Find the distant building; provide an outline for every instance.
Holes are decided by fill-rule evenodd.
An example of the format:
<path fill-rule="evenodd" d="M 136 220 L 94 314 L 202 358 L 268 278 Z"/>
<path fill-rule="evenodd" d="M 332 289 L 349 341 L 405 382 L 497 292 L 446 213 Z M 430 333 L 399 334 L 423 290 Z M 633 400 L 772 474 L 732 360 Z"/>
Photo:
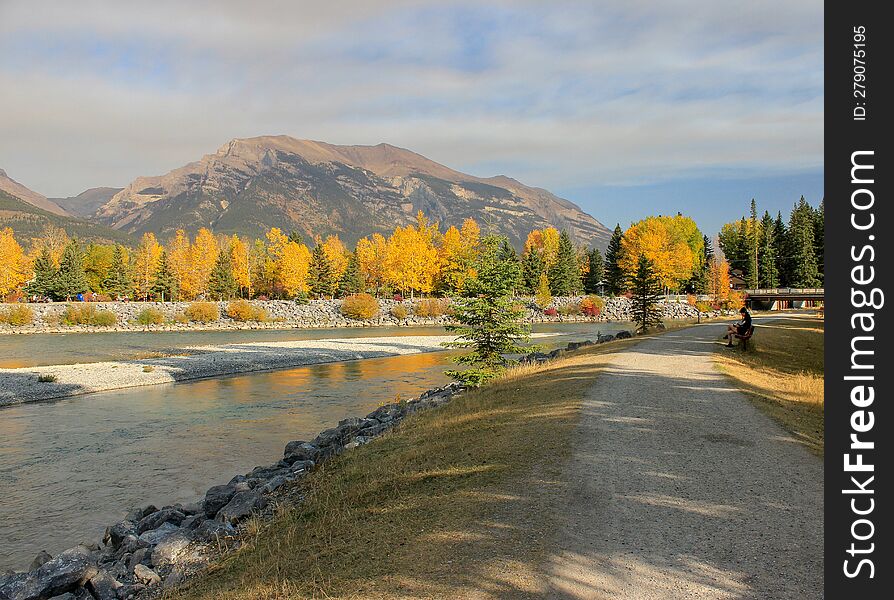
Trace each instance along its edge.
<path fill-rule="evenodd" d="M 741 269 L 731 269 L 730 274 L 730 288 L 734 290 L 743 290 L 747 288 L 746 280 L 745 282 L 744 278 L 744 274 Z"/>

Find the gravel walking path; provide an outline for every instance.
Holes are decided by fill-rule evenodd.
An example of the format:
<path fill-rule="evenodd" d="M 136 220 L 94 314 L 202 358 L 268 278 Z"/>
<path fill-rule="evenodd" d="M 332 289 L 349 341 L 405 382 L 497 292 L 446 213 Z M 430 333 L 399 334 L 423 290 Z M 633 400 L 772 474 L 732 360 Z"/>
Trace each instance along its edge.
<path fill-rule="evenodd" d="M 559 537 L 561 546 L 549 563 L 549 597 L 595 600 L 738 599 L 818 599 L 823 597 L 823 461 L 812 455 L 760 411 L 713 366 L 711 355 L 725 325 L 710 324 L 656 336 L 619 353 L 595 382 L 585 402 L 583 418 L 576 435 L 576 449 L 569 466 L 568 524 Z"/>

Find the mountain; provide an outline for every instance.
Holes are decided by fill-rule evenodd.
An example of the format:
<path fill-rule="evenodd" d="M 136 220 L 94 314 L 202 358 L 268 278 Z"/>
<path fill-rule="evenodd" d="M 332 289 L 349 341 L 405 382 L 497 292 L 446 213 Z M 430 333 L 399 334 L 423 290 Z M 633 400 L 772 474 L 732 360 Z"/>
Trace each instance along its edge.
<path fill-rule="evenodd" d="M 4 170 L 0 168 L 0 190 L 25 202 L 31 205 L 54 214 L 62 216 L 67 216 L 67 212 L 61 207 L 44 196 L 30 189 L 10 178 Z"/>
<path fill-rule="evenodd" d="M 456 171 L 413 152 L 386 144 L 374 146 L 342 146 L 282 136 L 266 136 L 232 140 L 213 153 L 159 177 L 139 177 L 118 193 L 95 213 L 94 219 L 112 227 L 135 234 L 151 231 L 165 240 L 180 227 L 192 232 L 206 226 L 217 232 L 246 234 L 255 238 L 274 225 L 286 231 L 296 230 L 306 236 L 338 234 L 349 244 L 372 232 L 389 233 L 397 226 L 413 222 L 418 209 L 444 226 L 459 225 L 466 217 L 475 217 L 484 231 L 493 230 L 507 235 L 520 248 L 530 230 L 551 225 L 568 230 L 577 242 L 605 247 L 611 232 L 576 205 L 545 190 L 526 186 L 508 177 L 479 178 Z"/>
<path fill-rule="evenodd" d="M 46 211 L 3 190 L 0 190 L 0 228 L 11 227 L 18 242 L 27 246 L 33 238 L 40 236 L 42 232 L 47 225 L 63 228 L 70 237 L 75 237 L 82 241 L 115 242 L 130 245 L 134 245 L 134 238 L 127 233 L 96 224 Z"/>
<path fill-rule="evenodd" d="M 124 188 L 100 187 L 89 189 L 73 197 L 61 198 L 49 198 L 50 201 L 58 205 L 68 213 L 73 216 L 84 218 L 90 218 L 105 204 L 116 194 Z"/>

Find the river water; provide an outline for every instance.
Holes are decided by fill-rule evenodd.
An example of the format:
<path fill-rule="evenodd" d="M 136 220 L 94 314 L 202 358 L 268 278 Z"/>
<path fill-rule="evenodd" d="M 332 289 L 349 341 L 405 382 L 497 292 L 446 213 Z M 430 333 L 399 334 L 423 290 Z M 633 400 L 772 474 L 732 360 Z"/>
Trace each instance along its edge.
<path fill-rule="evenodd" d="M 291 369 L 96 393 L 59 400 L 0 408 L 0 570 L 24 568 L 42 548 L 54 554 L 81 541 L 98 541 L 105 526 L 119 520 L 130 507 L 152 503 L 158 506 L 198 500 L 207 488 L 258 466 L 278 461 L 285 443 L 293 439 L 309 439 L 346 416 L 360 416 L 395 398 L 408 398 L 448 380 L 442 373 L 449 362 L 444 352 L 306 366 Z M 356 330 L 231 331 L 176 333 L 128 333 L 9 336 L 0 340 L 0 366 L 85 362 L 84 355 L 101 360 L 175 351 L 178 345 L 211 344 L 253 341 L 391 335 L 444 334 L 443 329 L 366 329 Z M 613 333 L 625 327 L 614 324 L 537 325 L 535 331 L 562 335 L 537 342 L 554 346 L 576 340 L 595 338 L 596 332 Z"/>

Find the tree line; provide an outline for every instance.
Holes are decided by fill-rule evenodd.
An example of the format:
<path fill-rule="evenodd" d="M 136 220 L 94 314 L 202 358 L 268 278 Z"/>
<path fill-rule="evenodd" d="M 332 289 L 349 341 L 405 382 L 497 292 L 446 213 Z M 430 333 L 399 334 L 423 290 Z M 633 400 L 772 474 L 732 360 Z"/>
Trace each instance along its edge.
<path fill-rule="evenodd" d="M 780 211 L 775 218 L 766 211 L 759 216 L 756 200 L 751 200 L 750 215 L 723 225 L 719 235 L 719 244 L 731 268 L 740 270 L 748 288 L 773 288 L 780 287 L 809 288 L 822 287 L 824 278 L 824 200 L 814 210 L 803 196 L 795 204 L 786 223 Z"/>

